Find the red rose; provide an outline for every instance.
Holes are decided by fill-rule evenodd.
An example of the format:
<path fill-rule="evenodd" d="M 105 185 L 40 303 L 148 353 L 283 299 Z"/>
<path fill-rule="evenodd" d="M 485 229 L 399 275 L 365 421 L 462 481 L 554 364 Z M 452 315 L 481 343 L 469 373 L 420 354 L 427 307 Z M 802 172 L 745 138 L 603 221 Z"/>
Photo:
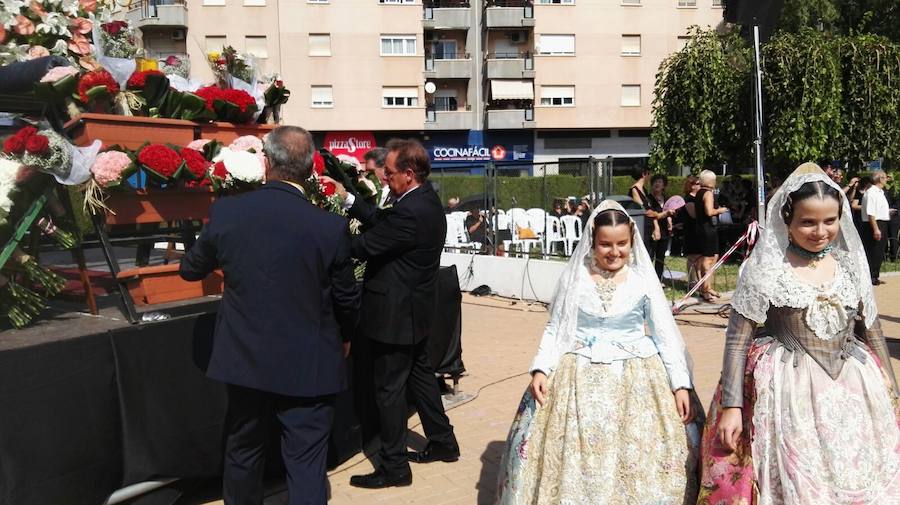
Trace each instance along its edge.
<path fill-rule="evenodd" d="M 38 130 L 34 127 L 30 126 L 26 126 L 19 130 L 14 136 L 21 138 L 23 141 L 36 134 Z"/>
<path fill-rule="evenodd" d="M 320 183 L 321 185 L 324 196 L 328 197 L 334 195 L 335 191 L 336 191 L 336 187 L 333 183 L 325 181 Z"/>
<path fill-rule="evenodd" d="M 193 149 L 183 148 L 180 153 L 189 171 L 198 179 L 204 177 L 210 165 L 210 162 L 206 160 L 201 152 Z"/>
<path fill-rule="evenodd" d="M 320 153 L 316 150 L 313 157 L 313 168 L 315 173 L 320 176 L 324 174 L 325 167 L 325 163 L 324 159 Z"/>
<path fill-rule="evenodd" d="M 27 139 L 25 142 L 25 150 L 29 153 L 39 155 L 46 153 L 49 148 L 49 140 L 47 136 L 36 134 Z"/>
<path fill-rule="evenodd" d="M 182 157 L 174 150 L 166 146 L 158 144 L 154 144 L 145 147 L 140 151 L 137 158 L 138 162 L 150 170 L 164 177 L 169 178 L 173 177 L 184 161 Z"/>
<path fill-rule="evenodd" d="M 104 31 L 110 35 L 114 36 L 120 33 L 128 27 L 128 23 L 124 21 L 114 21 L 102 24 L 101 27 Z"/>
<path fill-rule="evenodd" d="M 221 96 L 218 98 L 233 104 L 239 108 L 241 112 L 246 112 L 248 107 L 256 103 L 254 98 L 245 91 L 236 89 L 221 90 Z"/>
<path fill-rule="evenodd" d="M 174 55 L 169 55 L 165 60 L 166 65 L 171 66 L 176 66 L 181 64 L 181 60 L 176 56 Z"/>
<path fill-rule="evenodd" d="M 165 76 L 165 74 L 158 70 L 147 70 L 145 71 L 137 71 L 132 74 L 127 81 L 126 86 L 129 89 L 141 89 L 145 88 L 147 76 L 152 75 L 156 75 Z"/>
<path fill-rule="evenodd" d="M 25 149 L 25 145 L 26 141 L 17 135 L 8 137 L 4 142 L 3 149 L 4 153 L 19 155 L 24 153 Z"/>

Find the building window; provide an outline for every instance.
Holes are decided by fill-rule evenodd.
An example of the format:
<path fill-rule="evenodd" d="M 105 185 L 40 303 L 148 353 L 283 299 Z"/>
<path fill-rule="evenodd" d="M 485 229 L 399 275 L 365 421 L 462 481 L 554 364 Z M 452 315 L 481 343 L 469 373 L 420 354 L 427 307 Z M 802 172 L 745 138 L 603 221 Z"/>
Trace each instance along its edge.
<path fill-rule="evenodd" d="M 641 104 L 641 85 L 622 85 L 621 106 L 630 107 L 639 107 Z"/>
<path fill-rule="evenodd" d="M 203 6 L 225 6 L 225 0 L 203 0 L 202 3 Z"/>
<path fill-rule="evenodd" d="M 550 106 L 561 107 L 574 106 L 575 86 L 541 86 L 541 91 L 540 104 L 543 106 Z"/>
<path fill-rule="evenodd" d="M 268 55 L 267 40 L 266 36 L 245 36 L 245 52 L 259 59 L 267 59 Z"/>
<path fill-rule="evenodd" d="M 623 5 L 630 6 L 637 6 L 641 5 L 641 0 L 621 0 L 621 4 Z"/>
<path fill-rule="evenodd" d="M 314 3 L 321 4 L 325 4 L 329 3 L 329 0 L 307 0 L 307 3 Z"/>
<path fill-rule="evenodd" d="M 715 8 L 719 8 L 723 7 L 723 0 L 712 0 L 712 7 Z"/>
<path fill-rule="evenodd" d="M 414 4 L 416 0 L 379 0 L 380 5 L 381 4 Z"/>
<path fill-rule="evenodd" d="M 574 4 L 576 0 L 540 0 L 539 4 Z"/>
<path fill-rule="evenodd" d="M 575 34 L 560 35 L 556 34 L 542 34 L 539 36 L 538 53 L 542 55 L 575 55 Z"/>
<path fill-rule="evenodd" d="M 697 0 L 677 0 L 677 6 L 680 8 L 695 8 L 697 5 Z"/>
<path fill-rule="evenodd" d="M 382 56 L 416 56 L 416 35 L 385 35 L 380 37 L 380 48 Z"/>
<path fill-rule="evenodd" d="M 332 86 L 329 85 L 325 86 L 312 85 L 311 88 L 311 106 L 314 108 L 329 108 L 333 107 L 333 93 Z"/>
<path fill-rule="evenodd" d="M 266 0 L 243 0 L 243 5 L 246 6 L 266 6 Z"/>
<path fill-rule="evenodd" d="M 205 37 L 205 45 L 207 53 L 217 52 L 221 52 L 226 45 L 226 36 L 222 35 L 210 35 Z"/>
<path fill-rule="evenodd" d="M 455 90 L 438 90 L 434 97 L 434 109 L 437 111 L 458 111 L 458 99 Z"/>
<path fill-rule="evenodd" d="M 621 54 L 624 56 L 640 56 L 641 52 L 641 35 L 622 35 L 622 45 Z"/>
<path fill-rule="evenodd" d="M 679 51 L 684 49 L 688 44 L 690 42 L 691 38 L 690 36 L 678 36 L 678 49 Z"/>
<path fill-rule="evenodd" d="M 383 87 L 383 97 L 382 106 L 387 108 L 418 107 L 418 87 Z"/>
<path fill-rule="evenodd" d="M 310 56 L 331 56 L 331 50 L 330 43 L 331 45 L 330 34 L 309 34 L 308 43 Z"/>

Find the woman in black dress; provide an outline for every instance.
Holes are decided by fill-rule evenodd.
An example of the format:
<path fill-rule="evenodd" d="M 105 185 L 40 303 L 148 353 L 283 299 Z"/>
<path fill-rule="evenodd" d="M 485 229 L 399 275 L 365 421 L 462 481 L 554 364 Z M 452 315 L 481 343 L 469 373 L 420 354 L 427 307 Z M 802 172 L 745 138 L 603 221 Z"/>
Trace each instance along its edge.
<path fill-rule="evenodd" d="M 680 226 L 682 233 L 682 243 L 681 252 L 686 258 L 689 280 L 691 286 L 699 280 L 699 268 L 700 250 L 696 230 L 696 212 L 695 201 L 696 195 L 700 188 L 700 181 L 697 176 L 691 175 L 685 179 L 683 190 L 683 198 L 686 204 L 676 213 L 676 226 Z"/>
<path fill-rule="evenodd" d="M 703 170 L 699 176 L 701 188 L 697 193 L 695 199 L 696 226 L 695 227 L 700 257 L 700 272 L 701 277 L 711 270 L 717 261 L 719 249 L 718 233 L 713 218 L 728 211 L 727 207 L 718 207 L 713 193 L 716 185 L 716 174 L 710 170 Z M 721 295 L 712 289 L 714 278 L 712 274 L 704 283 L 701 289 L 701 296 L 708 302 L 712 302 Z"/>
<path fill-rule="evenodd" d="M 654 242 L 660 240 L 661 234 L 658 224 L 658 220 L 664 220 L 675 214 L 671 211 L 664 211 L 658 212 L 652 208 L 650 199 L 644 191 L 644 187 L 650 176 L 649 170 L 637 166 L 632 173 L 632 176 L 635 181 L 629 190 L 629 195 L 633 201 L 640 205 L 645 211 L 644 228 L 640 230 L 643 241 L 653 260 L 652 248 L 654 247 Z"/>
<path fill-rule="evenodd" d="M 665 196 L 664 192 L 668 184 L 668 180 L 666 176 L 661 174 L 655 174 L 651 179 L 651 193 L 649 197 L 650 208 L 659 216 L 656 220 L 655 232 L 651 243 L 651 247 L 648 251 L 654 263 L 654 268 L 658 278 L 662 281 L 666 254 L 668 250 L 673 225 L 671 216 L 672 212 L 662 210 L 665 203 Z"/>

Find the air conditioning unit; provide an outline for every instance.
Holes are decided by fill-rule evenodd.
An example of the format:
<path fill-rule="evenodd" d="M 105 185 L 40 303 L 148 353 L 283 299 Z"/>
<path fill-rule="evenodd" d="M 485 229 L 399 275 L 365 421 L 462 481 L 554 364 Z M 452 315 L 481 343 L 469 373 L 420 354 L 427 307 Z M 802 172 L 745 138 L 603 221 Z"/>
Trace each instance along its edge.
<path fill-rule="evenodd" d="M 181 29 L 176 29 L 171 32 L 171 39 L 174 40 L 184 40 L 185 38 L 185 30 Z"/>
<path fill-rule="evenodd" d="M 526 32 L 518 31 L 510 32 L 508 34 L 509 41 L 514 44 L 522 44 L 526 42 L 528 37 Z"/>

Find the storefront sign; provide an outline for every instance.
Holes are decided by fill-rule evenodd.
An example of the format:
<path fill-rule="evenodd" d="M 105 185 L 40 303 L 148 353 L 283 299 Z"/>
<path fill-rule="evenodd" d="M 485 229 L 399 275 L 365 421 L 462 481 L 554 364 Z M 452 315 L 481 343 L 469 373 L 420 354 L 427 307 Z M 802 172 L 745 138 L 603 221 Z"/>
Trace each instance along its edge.
<path fill-rule="evenodd" d="M 376 147 L 376 143 L 375 138 L 372 132 L 330 132 L 326 134 L 324 141 L 324 147 L 335 155 L 344 154 L 355 158 L 363 163 L 365 153 Z"/>
<path fill-rule="evenodd" d="M 516 134 L 510 133 L 456 132 L 452 133 L 434 133 L 426 143 L 426 147 L 433 163 L 444 163 L 529 161 L 533 159 L 533 138 L 531 133 Z"/>

